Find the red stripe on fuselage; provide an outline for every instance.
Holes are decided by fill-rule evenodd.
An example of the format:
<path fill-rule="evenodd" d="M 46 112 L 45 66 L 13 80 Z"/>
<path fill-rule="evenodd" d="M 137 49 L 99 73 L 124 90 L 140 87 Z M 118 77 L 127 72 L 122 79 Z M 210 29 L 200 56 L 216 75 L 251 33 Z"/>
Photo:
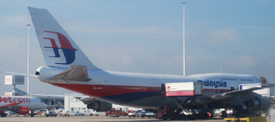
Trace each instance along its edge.
<path fill-rule="evenodd" d="M 74 91 L 90 96 L 97 97 L 101 97 L 118 95 L 132 93 L 140 92 L 157 91 L 161 91 L 161 87 L 155 87 L 137 86 L 132 86 L 106 85 L 96 85 L 78 84 L 69 84 L 55 83 L 51 83 L 54 85 Z M 217 92 L 221 92 L 219 93 L 225 92 L 232 91 L 228 89 L 204 89 L 204 92 L 212 92 L 210 91 Z"/>
<path fill-rule="evenodd" d="M 157 91 L 161 91 L 161 87 L 155 87 L 137 86 L 127 86 L 109 85 L 95 85 L 77 84 L 66 84 L 54 83 L 52 84 L 63 88 L 64 88 L 81 93 L 89 96 L 98 97 L 112 96 L 115 95 L 125 94 L 139 92 Z"/>

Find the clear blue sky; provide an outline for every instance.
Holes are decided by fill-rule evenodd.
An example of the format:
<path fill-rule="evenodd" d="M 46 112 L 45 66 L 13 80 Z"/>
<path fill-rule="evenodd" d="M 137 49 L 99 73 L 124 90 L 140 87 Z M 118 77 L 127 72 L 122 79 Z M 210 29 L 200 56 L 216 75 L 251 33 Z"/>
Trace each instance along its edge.
<path fill-rule="evenodd" d="M 36 1 L 32 0 L 0 0 L 0 65 L 1 70 L 26 73 L 27 55 L 27 28 L 26 24 L 32 24 L 27 6 L 48 9 L 51 13 L 86 54 L 95 65 L 103 69 L 117 71 L 162 74 L 169 74 L 182 75 L 182 0 L 57 0 L 53 1 L 43 0 Z M 269 82 L 275 83 L 275 16 L 275 0 L 186 0 L 186 54 L 187 58 L 186 65 L 186 75 L 195 74 L 220 72 L 220 65 L 224 66 L 223 72 L 227 73 L 244 74 L 249 74 L 257 76 L 265 76 Z M 40 66 L 45 65 L 44 60 L 32 25 L 30 31 L 31 64 L 30 71 L 32 74 Z M 43 83 L 35 78 L 31 78 L 31 93 L 63 93 L 68 91 Z M 5 91 L 11 91 L 11 86 L 4 86 L 4 75 L 0 73 L 0 94 L 4 94 Z M 18 87 L 26 91 L 26 84 Z"/>

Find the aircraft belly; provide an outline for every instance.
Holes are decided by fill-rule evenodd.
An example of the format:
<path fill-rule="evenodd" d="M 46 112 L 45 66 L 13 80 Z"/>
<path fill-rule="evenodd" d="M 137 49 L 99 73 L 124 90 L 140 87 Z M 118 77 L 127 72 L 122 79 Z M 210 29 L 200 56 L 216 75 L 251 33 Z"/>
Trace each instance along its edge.
<path fill-rule="evenodd" d="M 158 96 L 162 97 L 163 95 L 161 89 L 160 91 L 160 87 L 154 87 L 134 86 L 121 86 L 109 85 L 105 85 L 77 84 L 73 84 L 51 83 L 54 85 L 64 88 L 81 93 L 89 96 L 98 98 L 102 99 L 106 99 L 104 101 L 114 102 L 115 103 L 124 104 L 129 103 L 136 100 L 148 98 Z"/>
<path fill-rule="evenodd" d="M 157 109 L 162 106 L 169 106 L 173 109 L 176 109 L 177 107 L 176 103 L 171 99 L 166 97 L 160 96 L 154 96 L 156 97 L 151 97 L 147 98 L 134 101 L 130 102 L 126 104 L 123 104 L 127 106 L 138 107 L 150 109 Z"/>

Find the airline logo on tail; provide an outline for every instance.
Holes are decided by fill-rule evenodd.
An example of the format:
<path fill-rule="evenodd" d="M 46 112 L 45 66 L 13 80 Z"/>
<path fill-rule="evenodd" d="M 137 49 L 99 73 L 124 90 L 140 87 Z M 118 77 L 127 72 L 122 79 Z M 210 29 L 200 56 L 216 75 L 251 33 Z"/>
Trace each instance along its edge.
<path fill-rule="evenodd" d="M 59 48 L 60 49 L 61 49 L 63 53 L 66 60 L 66 62 L 64 63 L 57 62 L 54 64 L 60 64 L 67 65 L 73 63 L 75 59 L 75 51 L 78 50 L 74 48 L 71 43 L 68 39 L 67 37 L 62 34 L 58 32 L 48 31 L 44 31 L 47 33 L 55 33 L 57 36 L 60 43 L 60 47 L 57 46 L 56 41 L 55 39 L 51 38 L 44 37 L 43 39 L 45 39 L 50 40 L 50 41 L 52 45 L 51 47 L 47 46 L 44 46 L 44 48 L 52 48 L 54 52 L 54 56 L 50 56 L 48 57 L 55 58 L 60 58 Z"/>

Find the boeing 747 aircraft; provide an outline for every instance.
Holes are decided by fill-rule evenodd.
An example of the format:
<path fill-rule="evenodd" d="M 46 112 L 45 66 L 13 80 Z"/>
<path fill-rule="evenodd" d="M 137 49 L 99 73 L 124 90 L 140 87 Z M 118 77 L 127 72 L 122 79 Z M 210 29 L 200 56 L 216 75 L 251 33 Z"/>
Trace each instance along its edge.
<path fill-rule="evenodd" d="M 164 96 L 161 88 L 161 84 L 168 83 L 193 82 L 202 82 L 204 85 L 204 95 L 192 98 L 184 107 L 188 107 L 188 109 L 201 109 L 232 108 L 242 116 L 249 116 L 254 114 L 258 111 L 264 111 L 268 110 L 270 103 L 269 99 L 253 92 L 258 88 L 253 88 L 239 91 L 233 89 L 239 87 L 239 84 L 261 83 L 260 79 L 252 75 L 219 73 L 202 74 L 183 76 L 156 74 L 149 74 L 133 73 L 110 71 L 103 70 L 94 65 L 48 11 L 49 10 L 29 7 L 29 10 L 40 46 L 43 53 L 45 62 L 47 66 L 42 66 L 38 68 L 35 75 L 39 79 L 43 82 L 74 91 L 93 97 L 94 98 L 83 99 L 86 103 L 88 107 L 100 111 L 107 111 L 112 108 L 111 103 L 141 108 L 154 109 L 164 106 L 168 106 L 174 110 L 178 109 L 180 107 L 170 98 Z M 185 101 L 188 97 L 179 97 L 178 101 Z"/>

